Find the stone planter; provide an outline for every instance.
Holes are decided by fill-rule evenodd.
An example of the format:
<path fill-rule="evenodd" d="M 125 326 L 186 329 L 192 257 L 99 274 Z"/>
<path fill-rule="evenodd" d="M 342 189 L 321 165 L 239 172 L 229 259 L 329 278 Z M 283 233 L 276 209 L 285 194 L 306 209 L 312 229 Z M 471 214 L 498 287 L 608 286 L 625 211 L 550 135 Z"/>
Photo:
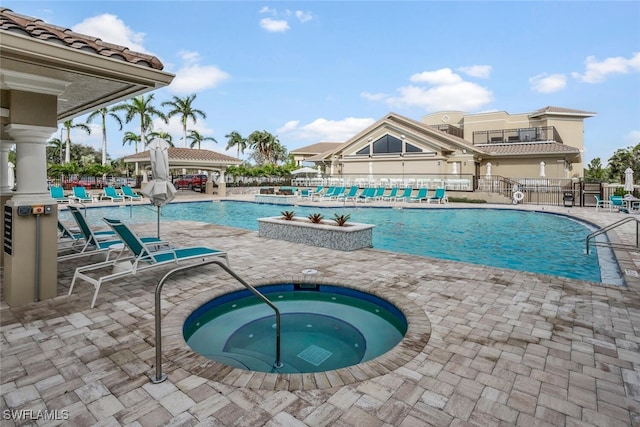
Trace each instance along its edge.
<path fill-rule="evenodd" d="M 373 224 L 368 224 L 349 222 L 344 226 L 337 226 L 334 221 L 324 221 L 318 224 L 311 223 L 308 219 L 296 218 L 287 221 L 281 217 L 258 218 L 259 226 L 259 236 L 332 249 L 346 251 L 351 251 L 363 248 L 372 247 Z"/>

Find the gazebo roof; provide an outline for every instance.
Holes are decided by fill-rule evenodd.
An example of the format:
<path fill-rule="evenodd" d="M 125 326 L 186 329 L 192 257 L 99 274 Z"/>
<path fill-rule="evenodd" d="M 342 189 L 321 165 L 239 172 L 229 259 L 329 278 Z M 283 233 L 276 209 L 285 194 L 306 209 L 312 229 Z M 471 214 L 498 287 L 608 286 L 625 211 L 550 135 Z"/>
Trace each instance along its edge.
<path fill-rule="evenodd" d="M 212 169 L 217 169 L 233 165 L 238 165 L 242 163 L 240 159 L 210 150 L 171 147 L 168 149 L 169 163 L 170 168 L 194 168 L 207 170 Z M 146 151 L 137 153 L 123 158 L 124 163 L 150 163 L 150 151 Z"/>

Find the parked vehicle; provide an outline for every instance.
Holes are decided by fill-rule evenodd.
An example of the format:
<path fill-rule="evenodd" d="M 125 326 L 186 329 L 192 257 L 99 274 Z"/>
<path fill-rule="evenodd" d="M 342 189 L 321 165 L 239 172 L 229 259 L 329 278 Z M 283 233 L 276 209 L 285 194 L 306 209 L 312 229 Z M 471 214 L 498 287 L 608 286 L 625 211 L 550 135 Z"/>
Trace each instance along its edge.
<path fill-rule="evenodd" d="M 208 179 L 207 174 L 190 174 L 186 175 L 183 175 L 173 180 L 174 187 L 178 189 L 184 188 L 193 189 L 200 189 L 205 186 Z"/>

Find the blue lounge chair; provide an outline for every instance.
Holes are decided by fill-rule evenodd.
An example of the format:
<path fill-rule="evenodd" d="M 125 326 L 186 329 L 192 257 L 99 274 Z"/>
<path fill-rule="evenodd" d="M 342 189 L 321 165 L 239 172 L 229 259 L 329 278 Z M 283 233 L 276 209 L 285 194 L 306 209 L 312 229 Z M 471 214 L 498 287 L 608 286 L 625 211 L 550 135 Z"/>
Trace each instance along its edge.
<path fill-rule="evenodd" d="M 383 187 L 377 187 L 373 196 L 373 200 L 381 200 L 384 195 L 385 191 L 385 188 Z"/>
<path fill-rule="evenodd" d="M 95 302 L 102 283 L 122 277 L 138 274 L 143 271 L 168 265 L 175 266 L 183 261 L 200 259 L 201 261 L 214 256 L 224 257 L 227 265 L 229 265 L 228 255 L 222 251 L 205 247 L 196 247 L 174 248 L 165 242 L 146 243 L 140 238 L 126 225 L 119 220 L 103 218 L 104 220 L 120 238 L 129 251 L 130 256 L 122 256 L 122 252 L 116 259 L 77 268 L 74 274 L 69 291 L 70 296 L 77 279 L 81 279 L 93 284 L 95 290 L 91 304 L 91 308 L 95 307 Z M 87 273 L 95 273 L 100 270 L 106 270 L 108 274 L 96 277 Z"/>
<path fill-rule="evenodd" d="M 54 186 L 50 187 L 50 193 L 51 197 L 57 201 L 57 203 L 67 203 L 69 202 L 69 198 L 65 196 L 63 187 L 58 186 Z"/>
<path fill-rule="evenodd" d="M 69 205 L 69 209 L 76 222 L 81 233 L 82 245 L 77 245 L 71 248 L 72 252 L 58 256 L 58 261 L 62 261 L 102 253 L 106 253 L 109 259 L 109 251 L 115 250 L 123 243 L 116 237 L 116 233 L 110 230 L 100 231 L 96 231 L 92 230 L 83 215 L 77 207 Z M 159 242 L 159 239 L 152 237 L 146 237 L 142 239 L 146 242 Z"/>
<path fill-rule="evenodd" d="M 399 188 L 397 187 L 393 187 L 390 193 L 382 196 L 381 200 L 386 201 L 392 201 L 396 199 Z"/>
<path fill-rule="evenodd" d="M 70 199 L 76 201 L 80 203 L 89 202 L 93 202 L 93 200 L 91 196 L 87 194 L 85 188 L 81 186 L 75 186 L 77 187 L 73 187 L 73 196 L 70 196 Z"/>
<path fill-rule="evenodd" d="M 110 186 L 108 186 L 104 188 L 104 195 L 101 197 L 109 199 L 113 202 L 119 202 L 124 201 L 124 197 L 121 195 L 117 193 L 115 188 Z"/>
<path fill-rule="evenodd" d="M 408 187 L 404 189 L 402 194 L 394 199 L 396 201 L 408 201 L 410 198 L 412 194 L 413 190 L 411 187 Z"/>
<path fill-rule="evenodd" d="M 141 201 L 142 199 L 142 195 L 135 193 L 131 187 L 127 185 L 122 185 L 121 189 L 122 193 L 122 195 L 125 199 L 129 199 L 132 201 Z"/>
<path fill-rule="evenodd" d="M 376 191 L 375 187 L 366 187 L 358 197 L 356 201 L 366 202 L 365 203 L 371 200 L 375 197 L 375 193 Z"/>
<path fill-rule="evenodd" d="M 429 203 L 433 202 L 437 202 L 439 204 L 443 203 L 447 203 L 446 189 L 444 188 L 436 188 L 434 196 L 428 198 L 427 201 Z"/>
<path fill-rule="evenodd" d="M 359 188 L 358 186 L 354 185 L 349 188 L 349 191 L 338 196 L 337 199 L 340 199 L 346 202 L 346 201 L 355 199 L 357 197 Z"/>
<path fill-rule="evenodd" d="M 335 187 L 334 191 L 331 195 L 324 197 L 327 199 L 331 200 L 335 200 L 339 198 L 343 195 L 345 194 L 345 192 L 346 188 L 343 186 L 337 186 L 339 187 Z"/>
<path fill-rule="evenodd" d="M 408 200 L 410 202 L 416 202 L 420 203 L 424 200 L 428 200 L 428 189 L 426 188 L 420 188 L 419 187 L 418 192 L 415 196 L 411 196 Z"/>
<path fill-rule="evenodd" d="M 599 208 L 605 208 L 605 207 L 610 209 L 610 201 L 608 200 L 604 200 L 600 199 L 599 195 L 594 195 L 594 196 L 596 200 L 596 204 L 595 208 L 596 212 Z"/>

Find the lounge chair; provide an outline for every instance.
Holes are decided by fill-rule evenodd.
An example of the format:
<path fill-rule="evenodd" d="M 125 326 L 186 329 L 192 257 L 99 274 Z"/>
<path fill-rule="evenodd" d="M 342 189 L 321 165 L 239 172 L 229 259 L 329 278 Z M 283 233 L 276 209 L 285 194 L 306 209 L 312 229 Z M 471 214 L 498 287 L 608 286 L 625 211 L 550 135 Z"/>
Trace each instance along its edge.
<path fill-rule="evenodd" d="M 121 257 L 122 253 L 116 259 L 77 268 L 71 283 L 69 291 L 70 296 L 77 279 L 81 279 L 93 284 L 95 290 L 91 304 L 91 308 L 95 307 L 95 302 L 102 283 L 122 277 L 133 275 L 143 271 L 168 265 L 176 265 L 183 261 L 199 259 L 204 259 L 215 256 L 224 257 L 227 265 L 229 264 L 228 256 L 226 252 L 205 247 L 196 247 L 174 248 L 165 242 L 146 243 L 141 239 L 126 225 L 119 220 L 103 218 L 104 220 L 118 235 L 129 251 L 130 256 Z M 109 274 L 97 277 L 86 274 L 106 268 Z"/>
<path fill-rule="evenodd" d="M 396 201 L 408 201 L 412 195 L 413 189 L 414 188 L 408 187 L 404 189 L 402 194 L 394 199 Z"/>
<path fill-rule="evenodd" d="M 92 230 L 83 215 L 77 207 L 73 206 L 68 207 L 79 228 L 81 235 L 82 245 L 76 245 L 68 249 L 72 250 L 72 253 L 62 255 L 58 256 L 58 261 L 62 261 L 102 253 L 107 253 L 107 260 L 109 257 L 109 251 L 124 248 L 119 246 L 123 243 L 116 237 L 116 233 L 110 230 L 98 231 Z M 146 242 L 159 242 L 159 239 L 152 237 L 146 237 L 142 240 Z"/>
<path fill-rule="evenodd" d="M 117 193 L 115 188 L 110 186 L 108 186 L 104 188 L 104 194 L 101 198 L 106 198 L 111 200 L 113 202 L 120 202 L 124 201 L 124 196 L 121 195 Z"/>
<path fill-rule="evenodd" d="M 93 198 L 89 195 L 87 193 L 84 187 L 80 186 L 76 186 L 74 187 L 73 188 L 73 196 L 70 196 L 70 199 L 79 202 L 77 203 L 93 202 Z"/>
<path fill-rule="evenodd" d="M 122 195 L 125 199 L 129 199 L 132 201 L 141 201 L 142 199 L 142 195 L 135 193 L 131 187 L 126 185 L 122 185 L 121 189 L 122 193 Z"/>
<path fill-rule="evenodd" d="M 427 198 L 427 203 L 436 202 L 439 204 L 443 203 L 447 203 L 448 200 L 446 194 L 446 189 L 443 187 L 435 189 L 435 193 L 434 196 Z"/>
<path fill-rule="evenodd" d="M 610 210 L 610 201 L 608 200 L 604 200 L 600 199 L 599 195 L 594 195 L 594 196 L 596 200 L 596 204 L 595 208 L 596 212 L 599 208 L 609 208 Z"/>
<path fill-rule="evenodd" d="M 58 186 L 54 186 L 50 187 L 50 193 L 51 197 L 57 201 L 57 203 L 67 203 L 69 202 L 69 198 L 65 196 L 63 187 Z"/>
<path fill-rule="evenodd" d="M 419 187 L 418 192 L 415 196 L 410 196 L 408 200 L 410 202 L 416 202 L 420 203 L 424 200 L 428 200 L 429 196 L 428 195 L 428 189 L 426 188 L 420 188 Z"/>
<path fill-rule="evenodd" d="M 392 201 L 396 199 L 398 191 L 399 190 L 398 187 L 393 187 L 390 193 L 382 196 L 381 200 L 386 201 Z"/>
<path fill-rule="evenodd" d="M 340 199 L 344 201 L 353 200 L 357 197 L 359 188 L 358 186 L 354 185 L 349 188 L 349 191 L 338 196 L 337 199 Z"/>
<path fill-rule="evenodd" d="M 320 193 L 316 194 L 321 198 L 319 199 L 327 199 L 331 198 L 338 187 L 333 186 L 329 186 L 324 193 Z"/>
<path fill-rule="evenodd" d="M 334 191 L 331 195 L 327 196 L 326 195 L 324 199 L 335 200 L 339 198 L 343 195 L 345 194 L 346 188 L 343 186 L 337 186 L 339 187 L 335 187 Z"/>
<path fill-rule="evenodd" d="M 369 201 L 374 199 L 376 190 L 375 187 L 366 187 L 358 197 L 355 201 L 359 201 L 367 203 Z"/>
<path fill-rule="evenodd" d="M 385 188 L 383 187 L 377 187 L 374 194 L 373 199 L 374 200 L 381 200 L 384 195 L 385 191 Z"/>

